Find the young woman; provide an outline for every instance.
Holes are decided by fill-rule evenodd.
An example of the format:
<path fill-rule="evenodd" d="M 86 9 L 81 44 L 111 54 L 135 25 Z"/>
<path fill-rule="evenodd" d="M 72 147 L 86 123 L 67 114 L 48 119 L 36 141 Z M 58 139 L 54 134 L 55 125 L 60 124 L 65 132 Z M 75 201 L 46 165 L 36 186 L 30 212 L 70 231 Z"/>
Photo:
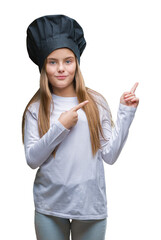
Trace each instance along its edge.
<path fill-rule="evenodd" d="M 22 129 L 26 160 L 29 166 L 33 169 L 38 168 L 34 182 L 35 226 L 36 235 L 38 240 L 69 240 L 70 233 L 73 240 L 104 240 L 105 236 L 107 220 L 107 209 L 106 190 L 103 161 L 109 164 L 113 164 L 117 159 L 124 145 L 128 135 L 129 128 L 132 122 L 139 100 L 135 95 L 135 91 L 138 84 L 137 82 L 130 91 L 124 93 L 121 97 L 115 127 L 113 123 L 110 110 L 106 100 L 101 94 L 85 86 L 85 84 L 79 67 L 80 57 L 86 45 L 82 28 L 75 20 L 63 15 L 52 15 L 39 18 L 32 22 L 27 29 L 27 47 L 29 55 L 33 62 L 39 66 L 40 74 L 40 87 L 36 93 L 28 103 L 23 115 Z"/>

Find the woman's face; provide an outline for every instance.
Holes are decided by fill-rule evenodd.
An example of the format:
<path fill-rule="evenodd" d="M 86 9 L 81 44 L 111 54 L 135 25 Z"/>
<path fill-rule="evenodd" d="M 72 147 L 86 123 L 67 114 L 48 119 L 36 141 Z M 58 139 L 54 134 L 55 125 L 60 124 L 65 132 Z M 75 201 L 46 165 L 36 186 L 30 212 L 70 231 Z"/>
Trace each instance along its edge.
<path fill-rule="evenodd" d="M 50 54 L 48 55 L 46 63 L 46 71 L 48 79 L 54 90 L 55 89 L 57 91 L 67 89 L 73 89 L 73 80 L 75 75 L 76 67 L 76 61 L 75 56 L 73 52 L 67 48 L 62 48 L 54 51 Z"/>

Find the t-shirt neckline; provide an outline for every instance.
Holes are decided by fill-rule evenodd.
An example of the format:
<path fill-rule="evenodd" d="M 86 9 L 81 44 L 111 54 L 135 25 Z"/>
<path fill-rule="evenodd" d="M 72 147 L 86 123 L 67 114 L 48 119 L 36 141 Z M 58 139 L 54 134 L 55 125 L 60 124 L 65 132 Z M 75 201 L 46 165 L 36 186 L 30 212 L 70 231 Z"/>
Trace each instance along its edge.
<path fill-rule="evenodd" d="M 77 100 L 77 96 L 73 97 L 65 97 L 57 95 L 53 93 L 52 92 L 52 96 L 53 100 L 66 101 L 73 101 Z"/>

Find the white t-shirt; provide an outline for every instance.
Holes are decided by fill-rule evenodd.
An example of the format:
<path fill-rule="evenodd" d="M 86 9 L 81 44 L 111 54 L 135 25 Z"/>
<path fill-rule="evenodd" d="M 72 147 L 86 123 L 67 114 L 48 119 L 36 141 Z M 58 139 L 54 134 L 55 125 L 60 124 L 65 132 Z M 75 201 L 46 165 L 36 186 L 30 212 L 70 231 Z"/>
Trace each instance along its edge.
<path fill-rule="evenodd" d="M 51 113 L 50 122 L 50 128 L 46 134 L 40 139 L 38 129 L 38 117 L 39 101 L 30 105 L 26 113 L 25 124 L 25 132 L 24 139 L 25 153 L 27 164 L 34 169 L 38 168 L 35 178 L 33 192 L 34 196 L 35 210 L 41 213 L 69 219 L 78 219 L 82 220 L 91 219 L 103 219 L 107 217 L 107 208 L 106 189 L 103 160 L 109 164 L 113 164 L 117 159 L 124 145 L 128 135 L 128 131 L 135 114 L 136 108 L 127 106 L 120 104 L 118 111 L 116 123 L 114 128 L 111 127 L 110 115 L 108 111 L 99 106 L 100 120 L 106 141 L 100 136 L 101 147 L 93 158 L 88 123 L 85 112 L 81 109 L 77 110 L 78 116 L 78 120 L 75 126 L 67 130 L 58 120 L 62 112 L 67 111 L 79 103 L 77 97 L 63 97 L 53 94 L 54 109 Z M 52 152 L 58 144 L 59 145 L 54 159 Z"/>

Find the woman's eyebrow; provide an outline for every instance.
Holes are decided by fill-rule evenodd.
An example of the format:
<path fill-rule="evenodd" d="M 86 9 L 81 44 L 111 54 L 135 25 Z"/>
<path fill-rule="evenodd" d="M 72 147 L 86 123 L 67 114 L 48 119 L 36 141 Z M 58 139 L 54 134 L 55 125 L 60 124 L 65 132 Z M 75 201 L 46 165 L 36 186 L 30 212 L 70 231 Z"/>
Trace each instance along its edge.
<path fill-rule="evenodd" d="M 47 60 L 58 60 L 55 58 L 47 58 Z"/>
<path fill-rule="evenodd" d="M 73 56 L 69 56 L 64 59 L 73 58 L 75 58 Z"/>
<path fill-rule="evenodd" d="M 56 58 L 49 57 L 49 58 L 46 59 L 48 60 L 59 60 Z M 69 56 L 63 59 L 69 59 L 70 58 L 74 59 L 74 57 L 73 56 Z"/>

